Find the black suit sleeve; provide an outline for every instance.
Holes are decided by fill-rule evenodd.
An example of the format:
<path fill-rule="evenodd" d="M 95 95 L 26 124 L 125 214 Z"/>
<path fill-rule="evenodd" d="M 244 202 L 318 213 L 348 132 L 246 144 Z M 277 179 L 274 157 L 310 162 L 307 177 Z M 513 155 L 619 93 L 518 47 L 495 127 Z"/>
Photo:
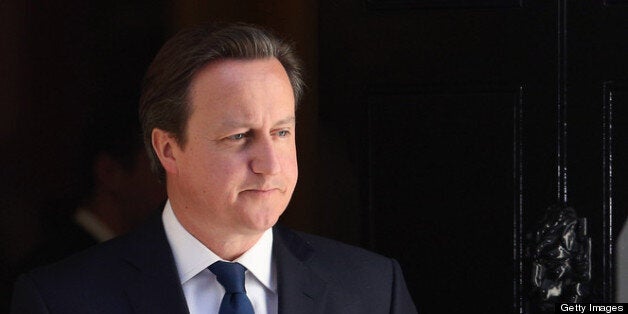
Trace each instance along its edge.
<path fill-rule="evenodd" d="M 399 314 L 408 314 L 417 313 L 417 310 L 413 301 L 408 291 L 401 268 L 396 260 L 392 259 L 393 275 L 393 282 L 392 297 L 391 308 L 390 313 Z"/>
<path fill-rule="evenodd" d="M 12 301 L 11 310 L 10 314 L 36 314 L 49 313 L 44 301 L 37 288 L 35 283 L 28 274 L 19 277 L 15 284 Z"/>

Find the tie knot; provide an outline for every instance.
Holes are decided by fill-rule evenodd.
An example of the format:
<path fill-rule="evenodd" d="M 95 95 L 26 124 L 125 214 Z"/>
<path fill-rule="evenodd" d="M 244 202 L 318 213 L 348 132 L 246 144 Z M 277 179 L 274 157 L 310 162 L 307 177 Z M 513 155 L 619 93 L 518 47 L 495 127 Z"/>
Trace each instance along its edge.
<path fill-rule="evenodd" d="M 245 282 L 245 274 L 246 268 L 242 265 L 238 263 L 233 263 L 227 262 L 219 261 L 214 263 L 207 268 L 216 275 L 218 281 L 225 289 L 227 293 L 246 293 L 244 284 Z"/>

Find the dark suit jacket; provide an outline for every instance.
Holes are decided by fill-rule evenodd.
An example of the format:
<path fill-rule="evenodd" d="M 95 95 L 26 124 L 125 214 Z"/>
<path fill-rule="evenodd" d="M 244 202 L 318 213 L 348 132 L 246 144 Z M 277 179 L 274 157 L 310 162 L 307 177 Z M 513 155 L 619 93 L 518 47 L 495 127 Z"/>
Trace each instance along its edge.
<path fill-rule="evenodd" d="M 13 286 L 19 275 L 40 266 L 47 265 L 82 251 L 94 245 L 98 244 L 98 240 L 88 233 L 80 226 L 74 222 L 70 212 L 63 208 L 51 207 L 40 210 L 43 216 L 41 217 L 42 229 L 41 238 L 42 242 L 36 245 L 32 248 L 19 261 L 4 265 L 0 265 L 0 271 L 4 271 L 0 275 L 0 313 L 8 313 L 10 309 L 10 305 Z M 0 263 L 6 262 L 0 256 Z"/>
<path fill-rule="evenodd" d="M 47 265 L 61 260 L 86 249 L 99 243 L 97 239 L 86 231 L 83 227 L 73 221 L 72 217 L 67 217 L 63 216 L 55 219 L 54 223 L 49 223 L 50 219 L 44 223 L 45 225 L 43 235 L 43 242 L 35 246 L 25 258 L 21 259 L 19 263 L 20 273 L 28 271 L 40 266 Z"/>
<path fill-rule="evenodd" d="M 165 313 L 172 314 L 188 312 L 172 253 L 159 215 L 135 232 L 91 248 L 77 255 L 53 265 L 37 269 L 20 277 L 16 283 L 12 303 L 12 313 Z M 280 227 L 274 227 L 273 253 L 277 263 L 279 313 L 346 313 L 417 313 L 407 289 L 399 266 L 396 261 L 364 250 L 319 237 L 296 232 Z"/>

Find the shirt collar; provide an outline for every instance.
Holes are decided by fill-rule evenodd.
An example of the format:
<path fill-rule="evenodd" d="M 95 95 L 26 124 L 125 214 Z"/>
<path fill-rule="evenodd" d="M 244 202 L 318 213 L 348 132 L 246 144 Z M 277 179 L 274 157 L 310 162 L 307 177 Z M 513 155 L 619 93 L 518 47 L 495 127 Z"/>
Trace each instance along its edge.
<path fill-rule="evenodd" d="M 74 221 L 84 229 L 88 233 L 100 242 L 103 242 L 113 238 L 116 236 L 115 232 L 110 228 L 95 215 L 91 212 L 83 208 L 79 208 L 75 213 L 74 217 Z"/>
<path fill-rule="evenodd" d="M 165 204 L 162 218 L 166 235 L 174 256 L 181 284 L 183 284 L 215 262 L 222 260 L 219 256 L 206 247 L 186 230 L 179 222 L 174 213 L 169 200 Z M 274 267 L 272 263 L 272 250 L 273 236 L 272 229 L 268 228 L 263 234 L 256 244 L 241 256 L 233 262 L 239 263 L 246 267 L 264 286 L 274 292 L 277 292 L 276 276 L 274 273 Z"/>
<path fill-rule="evenodd" d="M 239 263 L 246 267 L 264 286 L 274 292 L 277 291 L 276 277 L 274 271 L 275 268 L 272 262 L 272 256 L 273 234 L 272 229 L 268 228 L 263 234 L 256 244 L 247 251 L 244 254 L 234 261 Z"/>

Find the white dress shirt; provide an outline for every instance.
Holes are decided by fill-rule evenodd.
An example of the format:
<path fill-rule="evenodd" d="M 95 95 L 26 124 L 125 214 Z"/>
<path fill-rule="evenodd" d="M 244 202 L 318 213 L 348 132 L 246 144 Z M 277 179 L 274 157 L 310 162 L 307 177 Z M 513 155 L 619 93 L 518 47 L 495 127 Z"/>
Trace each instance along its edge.
<path fill-rule="evenodd" d="M 173 212 L 170 202 L 168 201 L 165 206 L 162 216 L 166 235 L 172 250 L 179 276 L 190 314 L 203 313 L 218 313 L 225 290 L 217 280 L 215 275 L 206 268 L 213 263 L 222 259 L 206 247 L 186 230 L 180 223 Z M 272 248 L 273 238 L 272 229 L 268 229 L 254 246 L 233 262 L 238 262 L 248 269 L 245 274 L 245 289 L 256 314 L 276 314 L 278 310 L 278 302 L 276 276 L 276 267 L 272 257 Z"/>
<path fill-rule="evenodd" d="M 91 212 L 83 208 L 78 208 L 74 215 L 74 221 L 81 227 L 89 234 L 93 237 L 99 242 L 104 242 L 115 237 L 116 233 L 104 223 L 95 215 Z"/>

